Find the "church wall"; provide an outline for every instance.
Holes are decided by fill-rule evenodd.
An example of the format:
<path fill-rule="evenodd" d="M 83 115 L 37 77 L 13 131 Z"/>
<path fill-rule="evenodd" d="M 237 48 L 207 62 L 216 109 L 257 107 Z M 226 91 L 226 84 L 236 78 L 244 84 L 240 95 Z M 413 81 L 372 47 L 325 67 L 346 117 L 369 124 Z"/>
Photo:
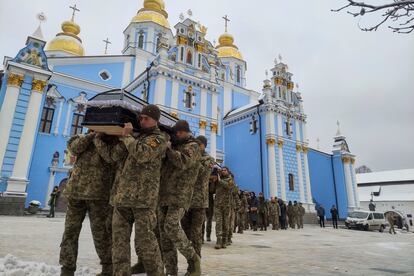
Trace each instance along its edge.
<path fill-rule="evenodd" d="M 95 64 L 87 64 L 65 65 L 55 65 L 53 69 L 54 71 L 59 72 L 73 76 L 83 79 L 115 87 L 121 87 L 123 78 L 124 68 L 124 62 L 117 62 L 119 63 Z M 104 81 L 99 75 L 101 71 L 107 71 L 110 75 L 110 79 Z"/>
<path fill-rule="evenodd" d="M 207 92 L 207 101 L 206 116 L 210 118 L 212 117 L 212 94 L 211 92 Z"/>
<path fill-rule="evenodd" d="M 172 80 L 168 79 L 166 81 L 166 87 L 164 103 L 165 106 L 169 107 L 171 106 L 172 92 Z"/>
<path fill-rule="evenodd" d="M 234 90 L 232 92 L 232 109 L 236 109 L 245 105 L 249 104 L 250 100 L 249 96 L 245 94 L 238 92 Z"/>
<path fill-rule="evenodd" d="M 239 186 L 241 190 L 246 190 L 253 191 L 257 193 L 262 191 L 261 183 L 260 162 L 260 136 L 258 131 L 256 134 L 250 134 L 250 119 L 245 119 L 245 120 L 226 126 L 225 147 L 226 154 L 225 157 L 225 165 L 228 166 L 235 176 L 236 182 Z"/>
<path fill-rule="evenodd" d="M 285 138 L 283 146 L 283 153 L 284 171 L 285 181 L 286 199 L 289 201 L 300 201 L 299 188 L 299 175 L 297 163 L 296 152 L 296 142 L 291 140 L 286 140 Z M 294 191 L 289 190 L 289 174 L 292 174 L 294 177 Z"/>
<path fill-rule="evenodd" d="M 339 154 L 334 154 L 333 157 L 333 161 L 335 180 L 336 185 L 338 202 L 339 206 L 339 213 L 341 218 L 346 218 L 348 211 L 348 201 L 344 171 L 344 167 L 342 161 L 342 156 Z"/>

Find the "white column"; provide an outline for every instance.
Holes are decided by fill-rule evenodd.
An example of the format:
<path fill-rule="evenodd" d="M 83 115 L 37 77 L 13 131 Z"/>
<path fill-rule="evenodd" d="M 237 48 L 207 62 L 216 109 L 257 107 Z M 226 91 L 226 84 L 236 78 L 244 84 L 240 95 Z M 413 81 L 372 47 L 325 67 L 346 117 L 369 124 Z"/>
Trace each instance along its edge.
<path fill-rule="evenodd" d="M 0 172 L 2 166 L 7 146 L 15 112 L 19 94 L 21 84 L 22 84 L 24 76 L 10 73 L 8 77 L 8 81 L 4 99 L 0 112 L 0 129 L 1 127 L 0 136 Z"/>
<path fill-rule="evenodd" d="M 350 171 L 353 182 L 353 185 L 355 193 L 355 204 L 357 208 L 360 208 L 360 201 L 359 196 L 358 185 L 356 181 L 356 177 L 355 173 L 354 162 L 356 160 L 352 159 L 351 160 L 350 167 Z"/>
<path fill-rule="evenodd" d="M 54 171 L 50 171 L 50 174 L 48 184 L 48 188 L 47 193 L 45 199 L 44 205 L 48 210 L 48 202 L 50 198 L 50 195 L 53 189 L 55 180 L 55 173 Z"/>
<path fill-rule="evenodd" d="M 227 83 L 224 83 L 224 90 L 223 88 L 224 97 L 223 110 L 223 114 L 226 114 L 231 110 L 232 106 L 232 92 L 231 85 Z"/>
<path fill-rule="evenodd" d="M 349 168 L 349 157 L 343 157 L 343 163 L 345 178 L 345 182 L 347 191 L 348 209 L 351 209 L 355 207 L 354 195 L 353 192 L 352 181 Z"/>
<path fill-rule="evenodd" d="M 305 171 L 306 183 L 307 199 L 307 203 L 309 204 L 313 204 L 312 194 L 311 190 L 311 186 L 309 173 L 308 156 L 308 148 L 304 149 L 304 157 Z"/>
<path fill-rule="evenodd" d="M 135 60 L 134 69 L 134 78 L 135 78 L 145 71 L 147 67 L 147 59 L 144 57 L 140 56 L 136 56 Z"/>
<path fill-rule="evenodd" d="M 299 187 L 300 201 L 303 202 L 305 201 L 304 190 L 303 173 L 301 153 L 302 147 L 300 144 L 297 144 L 296 147 L 296 155 L 297 161 L 298 173 Z M 300 121 L 298 120 L 295 121 L 296 134 L 296 138 L 297 142 L 300 142 L 301 141 L 300 136 L 300 125 L 299 127 Z"/>
<path fill-rule="evenodd" d="M 171 108 L 178 109 L 178 105 L 179 91 L 179 85 L 178 81 L 173 80 L 172 84 L 171 101 Z"/>
<path fill-rule="evenodd" d="M 202 124 L 204 124 L 206 115 L 207 113 L 207 92 L 205 89 L 201 89 L 200 94 L 200 116 L 201 114 L 200 123 L 199 134 L 204 136 L 206 131 L 205 132 L 205 127 L 202 127 Z"/>
<path fill-rule="evenodd" d="M 266 143 L 268 146 L 268 159 L 269 181 L 269 196 L 273 197 L 278 195 L 277 183 L 276 162 L 275 143 L 276 145 L 275 132 L 275 125 L 274 112 L 270 111 L 267 111 L 265 117 L 266 115 Z M 265 91 L 265 87 L 263 91 Z"/>
<path fill-rule="evenodd" d="M 286 201 L 286 189 L 285 178 L 284 169 L 283 150 L 283 137 L 282 118 L 281 114 L 277 114 L 278 126 L 278 137 L 279 135 L 278 141 L 279 161 L 280 166 L 281 188 L 281 196 L 282 200 Z"/>
<path fill-rule="evenodd" d="M 217 128 L 216 131 L 213 131 L 213 129 L 210 133 L 210 154 L 215 160 L 216 158 L 216 140 Z M 217 112 L 218 98 L 217 93 L 213 93 L 212 96 L 212 113 L 211 113 L 213 118 L 217 118 Z"/>
<path fill-rule="evenodd" d="M 128 60 L 128 61 L 124 63 L 123 73 L 122 86 L 124 87 L 129 84 L 131 80 L 130 81 L 131 65 L 131 60 Z"/>
<path fill-rule="evenodd" d="M 68 136 L 68 133 L 69 123 L 72 111 L 72 105 L 70 101 L 68 101 L 68 107 L 66 115 L 65 127 L 64 129 L 63 136 Z"/>
<path fill-rule="evenodd" d="M 27 177 L 30 163 L 33 150 L 33 147 L 36 135 L 37 134 L 38 120 L 40 114 L 42 103 L 42 96 L 46 81 L 40 80 L 33 80 L 32 84 L 32 88 L 22 133 L 14 166 L 12 175 L 11 179 L 23 180 L 27 180 Z"/>
<path fill-rule="evenodd" d="M 165 102 L 166 86 L 166 80 L 164 77 L 160 77 L 156 80 L 154 92 L 155 93 L 154 98 L 154 104 L 161 105 L 163 106 Z"/>
<path fill-rule="evenodd" d="M 54 135 L 58 135 L 58 132 L 60 123 L 61 115 L 63 107 L 63 101 L 65 100 L 61 99 L 60 100 L 58 109 L 58 114 L 56 122 L 54 131 Z"/>

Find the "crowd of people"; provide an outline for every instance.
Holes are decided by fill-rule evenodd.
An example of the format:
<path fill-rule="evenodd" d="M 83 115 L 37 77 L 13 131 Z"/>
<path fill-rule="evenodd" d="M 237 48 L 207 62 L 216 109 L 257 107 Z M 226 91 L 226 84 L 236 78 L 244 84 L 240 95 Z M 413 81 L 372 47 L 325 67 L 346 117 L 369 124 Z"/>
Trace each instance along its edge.
<path fill-rule="evenodd" d="M 286 203 L 278 198 L 266 199 L 261 192 L 257 198 L 255 192 L 241 191 L 236 184 L 234 176 L 228 167 L 220 167 L 206 151 L 207 139 L 203 136 L 193 137 L 188 122 L 179 119 L 172 130 L 171 136 L 159 129 L 160 109 L 154 105 L 145 106 L 139 116 L 141 130 L 135 134 L 132 124 L 126 123 L 121 136 L 112 136 L 91 131 L 85 134 L 73 136 L 68 142 L 68 150 L 77 157 L 63 193 L 68 201 L 65 224 L 60 253 L 61 276 L 70 276 L 75 274 L 78 252 L 78 241 L 85 215 L 89 216 L 94 245 L 102 266 L 100 276 L 117 275 L 124 276 L 144 272 L 148 275 L 178 275 L 178 251 L 186 258 L 188 266 L 186 276 L 201 275 L 201 251 L 205 236 L 207 242 L 211 242 L 211 233 L 213 216 L 216 222 L 216 249 L 222 249 L 232 244 L 233 232 L 242 233 L 246 230 L 266 231 L 271 224 L 273 230 L 292 228 L 303 228 L 303 218 L 305 210 L 301 203 L 293 202 Z M 135 251 L 139 261 L 131 267 L 131 252 L 130 243 L 133 230 Z M 56 196 L 53 196 L 50 203 L 51 207 L 55 206 Z"/>

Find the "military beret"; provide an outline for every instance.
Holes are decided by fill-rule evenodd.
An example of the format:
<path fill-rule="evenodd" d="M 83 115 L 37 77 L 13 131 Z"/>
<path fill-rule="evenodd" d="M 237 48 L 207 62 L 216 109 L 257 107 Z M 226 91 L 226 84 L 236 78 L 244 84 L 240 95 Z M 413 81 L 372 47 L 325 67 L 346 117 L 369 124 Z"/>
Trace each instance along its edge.
<path fill-rule="evenodd" d="M 158 107 L 158 106 L 151 104 L 149 104 L 142 109 L 141 114 L 142 115 L 146 115 L 157 121 L 159 121 L 161 113 L 159 108 Z"/>

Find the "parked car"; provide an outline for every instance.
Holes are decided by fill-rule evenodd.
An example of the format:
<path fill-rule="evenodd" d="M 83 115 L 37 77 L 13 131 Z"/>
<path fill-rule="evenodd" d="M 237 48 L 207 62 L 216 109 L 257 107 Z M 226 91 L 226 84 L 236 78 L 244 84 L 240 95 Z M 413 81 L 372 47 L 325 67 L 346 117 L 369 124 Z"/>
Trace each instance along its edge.
<path fill-rule="evenodd" d="M 347 218 L 345 221 L 345 226 L 349 229 L 353 228 L 367 231 L 370 230 L 379 230 L 379 232 L 383 232 L 385 230 L 387 223 L 385 219 L 384 213 L 380 212 L 364 211 L 355 211 L 349 213 Z"/>

